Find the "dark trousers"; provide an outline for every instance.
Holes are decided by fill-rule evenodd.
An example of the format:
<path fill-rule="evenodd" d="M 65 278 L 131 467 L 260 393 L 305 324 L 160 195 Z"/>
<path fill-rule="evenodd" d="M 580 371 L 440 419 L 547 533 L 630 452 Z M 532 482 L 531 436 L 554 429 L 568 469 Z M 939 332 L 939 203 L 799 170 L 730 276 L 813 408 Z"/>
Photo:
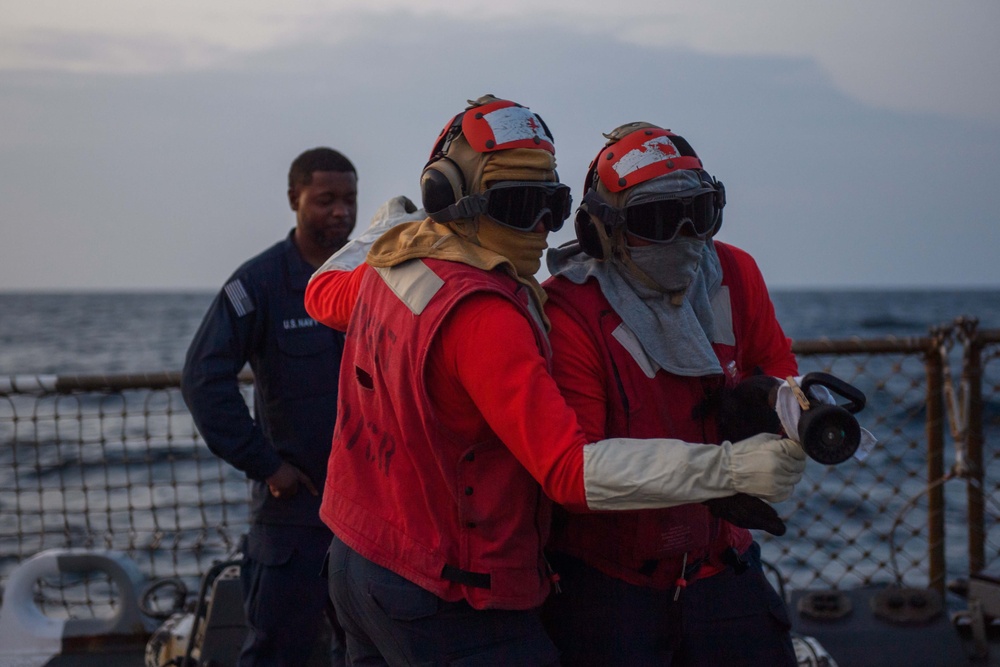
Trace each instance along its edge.
<path fill-rule="evenodd" d="M 674 602 L 674 590 L 659 590 L 632 585 L 608 576 L 577 559 L 560 554 L 552 554 L 551 562 L 560 576 L 562 593 L 550 595 L 543 610 L 546 628 L 559 649 L 562 663 L 568 666 L 650 665 L 680 667 L 746 666 L 795 667 L 797 663 L 789 634 L 790 623 L 785 605 L 763 574 L 759 547 L 755 542 L 744 556 L 749 566 L 741 575 L 729 568 L 713 576 L 691 582 Z"/>
<path fill-rule="evenodd" d="M 540 666 L 557 664 L 556 650 L 544 631 L 536 610 L 519 611 L 474 609 L 464 601 L 447 602 L 395 573 L 366 559 L 334 536 L 329 551 L 329 593 L 346 634 L 348 665 L 432 665 L 481 666 L 507 665 Z"/>
<path fill-rule="evenodd" d="M 241 566 L 241 578 L 248 631 L 238 662 L 239 667 L 303 667 L 308 661 L 320 636 L 329 604 L 322 574 L 330 532 L 324 528 L 253 525 L 244 543 L 244 560 Z M 330 658 L 332 666 L 343 665 L 343 651 L 336 636 L 337 626 L 331 610 L 329 617 L 335 633 L 330 646 Z"/>

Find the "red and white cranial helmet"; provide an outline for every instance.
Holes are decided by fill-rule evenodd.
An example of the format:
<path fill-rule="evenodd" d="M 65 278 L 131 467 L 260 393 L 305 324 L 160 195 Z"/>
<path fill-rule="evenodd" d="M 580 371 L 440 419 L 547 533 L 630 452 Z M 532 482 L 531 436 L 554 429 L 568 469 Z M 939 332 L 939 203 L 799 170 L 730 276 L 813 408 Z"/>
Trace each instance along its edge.
<path fill-rule="evenodd" d="M 585 252 L 597 258 L 608 258 L 612 247 L 624 246 L 626 229 L 632 235 L 655 242 L 668 243 L 687 225 L 698 238 L 713 237 L 721 225 L 725 196 L 724 186 L 705 171 L 701 160 L 687 141 L 671 131 L 646 122 L 634 122 L 620 126 L 604 136 L 608 140 L 590 165 L 584 186 L 583 200 L 576 217 L 577 236 Z"/>
<path fill-rule="evenodd" d="M 609 193 L 617 193 L 663 175 L 679 170 L 703 170 L 703 165 L 700 159 L 686 140 L 670 131 L 645 122 L 634 122 L 620 126 L 604 136 L 609 139 L 592 164 L 593 181 L 586 184 L 587 188 L 599 185 Z"/>
<path fill-rule="evenodd" d="M 441 136 L 445 136 L 460 117 L 461 131 L 472 148 L 478 153 L 483 153 L 516 148 L 542 149 L 554 154 L 555 150 L 553 140 L 547 127 L 539 116 L 526 107 L 509 100 L 503 100 L 488 95 L 469 102 L 469 108 L 446 126 Z M 447 147 L 441 153 L 447 154 Z"/>
<path fill-rule="evenodd" d="M 424 208 L 432 218 L 439 222 L 455 219 L 459 214 L 453 206 L 467 197 L 480 194 L 486 189 L 491 178 L 498 179 L 496 175 L 487 174 L 488 170 L 495 170 L 501 162 L 505 163 L 506 180 L 537 180 L 556 181 L 554 141 L 548 128 L 539 116 L 526 107 L 513 102 L 488 95 L 469 102 L 469 106 L 450 120 L 437 138 L 421 177 L 421 191 Z"/>

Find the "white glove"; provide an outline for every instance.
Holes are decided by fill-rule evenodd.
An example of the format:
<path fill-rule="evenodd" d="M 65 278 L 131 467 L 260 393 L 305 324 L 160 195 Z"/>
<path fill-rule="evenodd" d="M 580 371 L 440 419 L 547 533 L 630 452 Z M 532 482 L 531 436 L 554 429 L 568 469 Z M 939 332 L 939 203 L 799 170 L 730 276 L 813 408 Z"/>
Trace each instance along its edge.
<path fill-rule="evenodd" d="M 762 433 L 732 444 L 724 443 L 721 447 L 729 450 L 729 467 L 732 479 L 732 490 L 756 496 L 770 502 L 780 502 L 789 498 L 795 485 L 801 479 L 806 463 L 806 454 L 800 445 L 793 440 L 772 434 Z"/>
<path fill-rule="evenodd" d="M 351 240 L 335 253 L 316 271 L 314 275 L 329 271 L 351 271 L 364 262 L 370 248 L 381 235 L 391 228 L 401 223 L 425 220 L 427 216 L 423 209 L 418 209 L 412 201 L 404 196 L 396 196 L 383 203 L 376 211 L 372 218 L 368 229 L 356 238 Z"/>
<path fill-rule="evenodd" d="M 772 434 L 759 434 L 745 440 L 720 445 L 694 444 L 672 439 L 640 439 L 613 438 L 586 445 L 584 449 L 584 482 L 588 507 L 594 510 L 626 510 L 660 508 L 698 502 L 745 492 L 771 502 L 779 502 L 788 498 L 805 468 L 805 453 L 795 441 Z"/>

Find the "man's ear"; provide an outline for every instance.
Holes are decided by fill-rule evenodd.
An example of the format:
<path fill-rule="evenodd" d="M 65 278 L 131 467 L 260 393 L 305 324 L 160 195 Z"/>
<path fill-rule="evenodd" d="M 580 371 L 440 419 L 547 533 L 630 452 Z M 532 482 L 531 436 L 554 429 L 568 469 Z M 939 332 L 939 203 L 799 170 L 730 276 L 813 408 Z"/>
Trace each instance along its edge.
<path fill-rule="evenodd" d="M 292 186 L 287 191 L 289 203 L 291 210 L 297 212 L 298 208 L 298 202 L 299 196 L 298 187 Z"/>

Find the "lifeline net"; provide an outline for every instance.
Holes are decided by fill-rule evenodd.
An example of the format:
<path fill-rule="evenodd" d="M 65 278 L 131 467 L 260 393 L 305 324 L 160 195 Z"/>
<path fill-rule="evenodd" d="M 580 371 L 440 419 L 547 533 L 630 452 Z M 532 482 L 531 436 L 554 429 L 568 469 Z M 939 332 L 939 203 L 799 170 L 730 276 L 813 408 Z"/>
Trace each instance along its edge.
<path fill-rule="evenodd" d="M 114 549 L 128 553 L 148 578 L 180 577 L 190 592 L 196 591 L 199 577 L 215 562 L 229 558 L 247 527 L 248 489 L 244 476 L 211 454 L 198 434 L 172 376 L 164 383 L 144 381 L 152 376 L 113 376 L 101 382 L 75 382 L 82 387 L 35 393 L 0 393 L 0 582 L 19 561 L 48 548 Z M 44 611 L 47 598 L 55 598 L 52 605 L 70 608 L 93 605 L 94 595 L 58 591 L 73 582 L 48 582 L 53 590 L 37 595 Z M 244 394 L 249 402 L 253 386 L 244 384 Z M 72 388 L 74 378 L 59 378 Z M 24 377 L 17 387 L 31 386 Z"/>
<path fill-rule="evenodd" d="M 765 561 L 776 567 L 786 590 L 849 588 L 892 583 L 943 590 L 946 579 L 968 576 L 969 571 L 1000 566 L 1000 352 L 1000 331 L 978 331 L 963 318 L 928 337 L 800 341 L 794 344 L 801 372 L 827 371 L 865 391 L 869 404 L 858 420 L 881 441 L 870 458 L 827 467 L 810 460 L 793 498 L 775 507 L 788 525 L 788 534 L 778 539 L 757 530 Z M 46 548 L 82 547 L 125 551 L 151 581 L 178 576 L 193 597 L 200 575 L 232 556 L 247 525 L 247 484 L 243 475 L 212 455 L 201 440 L 179 393 L 177 373 L 98 377 L 0 378 L 0 585 L 17 563 Z M 105 582 L 45 581 L 37 596 L 40 605 L 68 609 L 68 615 L 90 615 L 112 595 Z M 246 375 L 243 394 L 250 404 L 252 388 Z"/>

